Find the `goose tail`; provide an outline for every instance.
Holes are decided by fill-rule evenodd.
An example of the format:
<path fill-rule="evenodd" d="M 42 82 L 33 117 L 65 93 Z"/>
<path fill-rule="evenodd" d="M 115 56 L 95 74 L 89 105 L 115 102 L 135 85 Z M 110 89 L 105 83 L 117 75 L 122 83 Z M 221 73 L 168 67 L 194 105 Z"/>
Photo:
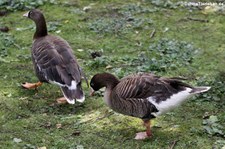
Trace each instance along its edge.
<path fill-rule="evenodd" d="M 84 102 L 85 98 L 84 94 L 81 88 L 77 88 L 74 90 L 72 90 L 67 87 L 61 87 L 61 91 L 62 90 L 64 96 L 69 104 L 75 104 L 75 101 L 82 102 Z"/>
<path fill-rule="evenodd" d="M 211 87 L 207 86 L 202 86 L 200 87 L 194 87 L 190 93 L 195 94 L 203 93 L 204 92 L 208 92 L 206 91 L 210 90 Z"/>

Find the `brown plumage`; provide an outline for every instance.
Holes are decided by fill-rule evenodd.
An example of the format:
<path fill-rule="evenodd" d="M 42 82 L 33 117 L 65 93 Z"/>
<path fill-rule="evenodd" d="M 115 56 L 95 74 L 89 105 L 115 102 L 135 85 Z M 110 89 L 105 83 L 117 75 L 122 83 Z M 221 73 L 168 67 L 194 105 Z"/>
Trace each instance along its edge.
<path fill-rule="evenodd" d="M 67 102 L 73 105 L 76 100 L 83 102 L 85 98 L 84 99 L 84 94 L 82 90 L 81 83 L 82 71 L 78 64 L 76 59 L 69 44 L 63 39 L 59 37 L 48 35 L 47 28 L 44 16 L 39 10 L 34 9 L 23 15 L 29 18 L 35 22 L 36 26 L 36 31 L 33 37 L 33 42 L 31 50 L 32 55 L 32 59 L 34 66 L 36 74 L 40 82 L 46 82 L 53 83 L 59 85 Z M 22 85 L 26 88 L 36 88 L 38 84 L 29 84 L 27 83 Z"/>
<path fill-rule="evenodd" d="M 210 89 L 210 87 L 193 87 L 183 82 L 178 78 L 165 78 L 154 75 L 150 73 L 141 73 L 130 75 L 119 80 L 114 75 L 107 73 L 100 73 L 102 74 L 97 74 L 91 79 L 90 84 L 93 90 L 96 91 L 103 87 L 106 87 L 104 98 L 107 105 L 115 111 L 119 113 L 140 118 L 143 120 L 147 130 L 146 132 L 142 132 L 137 134 L 136 139 L 143 139 L 151 136 L 150 126 L 150 119 L 157 117 L 159 115 L 164 113 L 177 106 L 193 95 L 199 93 L 204 92 Z"/>

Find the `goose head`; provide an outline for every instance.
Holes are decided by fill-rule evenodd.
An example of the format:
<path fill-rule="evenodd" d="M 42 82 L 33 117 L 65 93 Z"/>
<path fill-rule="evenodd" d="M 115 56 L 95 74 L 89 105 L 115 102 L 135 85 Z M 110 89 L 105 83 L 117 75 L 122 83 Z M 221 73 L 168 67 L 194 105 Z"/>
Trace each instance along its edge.
<path fill-rule="evenodd" d="M 34 21 L 36 25 L 36 31 L 33 37 L 34 39 L 38 39 L 37 38 L 46 36 L 48 34 L 47 32 L 47 28 L 45 18 L 43 14 L 40 10 L 36 9 L 33 9 L 27 12 L 28 13 L 23 14 L 23 16 L 28 18 Z"/>
<path fill-rule="evenodd" d="M 91 95 L 93 95 L 95 91 L 97 91 L 102 88 L 105 87 L 111 89 L 113 89 L 119 82 L 119 80 L 113 75 L 109 73 L 99 73 L 95 75 L 94 75 L 91 80 L 90 83 L 91 88 L 92 90 Z"/>
<path fill-rule="evenodd" d="M 23 14 L 23 16 L 28 18 L 34 21 L 35 22 L 41 20 L 45 19 L 44 18 L 44 16 L 40 10 L 36 9 L 33 9 L 27 12 L 28 13 Z"/>

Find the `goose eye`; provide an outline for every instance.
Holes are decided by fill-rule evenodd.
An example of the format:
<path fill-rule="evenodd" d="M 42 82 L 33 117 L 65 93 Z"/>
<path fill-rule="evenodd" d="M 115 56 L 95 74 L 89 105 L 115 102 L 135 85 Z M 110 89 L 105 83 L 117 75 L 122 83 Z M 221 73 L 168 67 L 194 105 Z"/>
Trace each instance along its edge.
<path fill-rule="evenodd" d="M 29 16 L 33 14 L 33 12 L 31 10 L 29 13 Z"/>

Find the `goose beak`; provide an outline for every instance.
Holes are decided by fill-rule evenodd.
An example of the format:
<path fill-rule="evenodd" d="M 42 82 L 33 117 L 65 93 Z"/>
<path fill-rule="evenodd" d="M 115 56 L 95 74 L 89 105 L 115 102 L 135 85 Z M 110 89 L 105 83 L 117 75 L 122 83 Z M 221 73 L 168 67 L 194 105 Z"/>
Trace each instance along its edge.
<path fill-rule="evenodd" d="M 23 13 L 23 17 L 28 17 L 29 16 L 29 12 L 28 12 L 24 14 Z"/>
<path fill-rule="evenodd" d="M 90 96 L 94 96 L 95 91 L 94 90 L 92 87 L 90 90 Z"/>

